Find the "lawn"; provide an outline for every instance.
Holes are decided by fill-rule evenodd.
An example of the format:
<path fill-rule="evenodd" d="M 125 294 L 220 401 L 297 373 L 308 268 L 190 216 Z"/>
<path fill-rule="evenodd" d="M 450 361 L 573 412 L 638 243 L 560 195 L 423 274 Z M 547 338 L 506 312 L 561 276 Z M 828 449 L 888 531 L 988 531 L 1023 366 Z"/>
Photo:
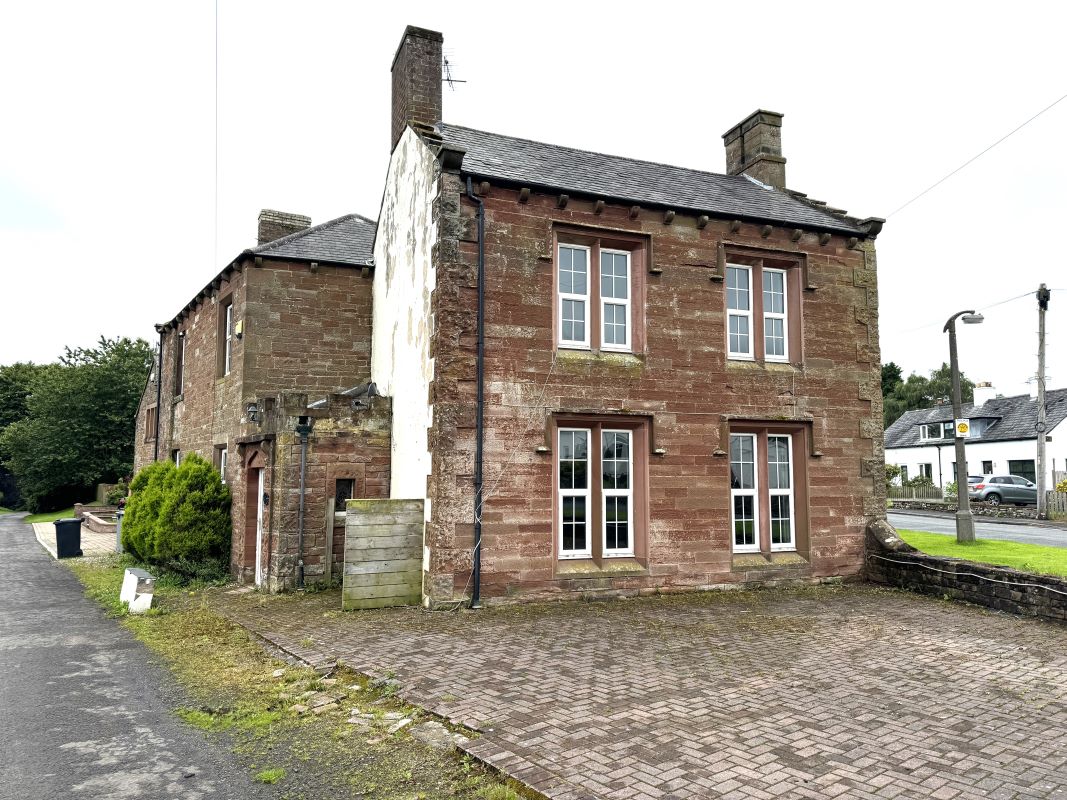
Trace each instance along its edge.
<path fill-rule="evenodd" d="M 83 583 L 87 593 L 163 660 L 185 690 L 185 698 L 177 697 L 174 713 L 218 745 L 232 749 L 262 793 L 258 797 L 286 800 L 331 800 L 341 797 L 387 800 L 520 800 L 523 796 L 513 784 L 457 751 L 434 750 L 411 736 L 411 729 L 432 717 L 398 699 L 395 686 L 374 682 L 340 664 L 327 676 L 274 659 L 243 629 L 211 610 L 211 598 L 225 588 L 180 583 L 165 573 L 157 580 L 154 608 L 144 616 L 128 616 L 117 598 L 128 557 L 109 557 L 63 561 Z M 318 706 L 325 694 L 341 698 L 340 703 Z M 301 704 L 316 710 L 301 712 Z"/>
<path fill-rule="evenodd" d="M 14 513 L 12 510 L 4 507 L 0 507 L 0 514 L 5 514 Z"/>
<path fill-rule="evenodd" d="M 57 511 L 43 512 L 27 516 L 24 521 L 28 523 L 42 523 L 53 522 L 60 519 L 69 518 L 73 518 L 75 515 L 73 507 Z M 83 505 L 90 507 L 95 507 L 103 505 L 94 501 Z"/>
<path fill-rule="evenodd" d="M 71 507 L 60 511 L 46 512 L 39 513 L 27 516 L 24 521 L 28 523 L 42 523 L 53 522 L 59 519 L 70 518 L 74 517 L 74 509 Z"/>
<path fill-rule="evenodd" d="M 898 530 L 898 535 L 908 544 L 925 553 L 932 555 L 964 559 L 979 563 L 1006 566 L 1032 573 L 1067 577 L 1067 548 L 1052 547 L 1004 541 L 981 539 L 971 543 L 957 543 L 953 535 L 939 534 L 906 530 Z"/>

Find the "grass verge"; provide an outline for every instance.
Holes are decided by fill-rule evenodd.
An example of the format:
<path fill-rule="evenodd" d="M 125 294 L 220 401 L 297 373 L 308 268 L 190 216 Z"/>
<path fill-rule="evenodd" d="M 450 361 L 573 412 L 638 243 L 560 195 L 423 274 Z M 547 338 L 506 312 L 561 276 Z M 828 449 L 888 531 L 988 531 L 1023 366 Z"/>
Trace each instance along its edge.
<path fill-rule="evenodd" d="M 7 514 L 14 513 L 13 509 L 9 509 L 4 507 L 0 507 L 0 514 Z"/>
<path fill-rule="evenodd" d="M 964 559 L 978 563 L 1011 567 L 1026 572 L 1067 577 L 1067 549 L 1006 541 L 979 539 L 972 543 L 958 543 L 953 535 L 904 530 L 899 530 L 898 534 L 905 542 L 919 550 L 930 555 Z"/>
<path fill-rule="evenodd" d="M 50 512 L 45 512 L 29 515 L 23 520 L 28 523 L 43 523 L 52 522 L 61 519 L 74 517 L 74 509 L 71 507 L 63 510 Z"/>
<path fill-rule="evenodd" d="M 329 798 L 367 798 L 516 800 L 519 788 L 458 752 L 431 749 L 410 735 L 411 729 L 431 717 L 395 698 L 395 686 L 379 686 L 342 666 L 327 676 L 271 658 L 246 631 L 212 611 L 202 585 L 181 586 L 162 578 L 157 583 L 154 609 L 144 616 L 128 615 L 117 599 L 125 562 L 115 555 L 104 558 L 65 561 L 85 586 L 85 591 L 164 661 L 188 695 L 190 703 L 174 710 L 179 717 L 236 753 L 249 772 L 249 780 L 262 785 L 269 796 L 293 800 L 325 800 Z M 397 721 L 412 720 L 392 733 Z"/>

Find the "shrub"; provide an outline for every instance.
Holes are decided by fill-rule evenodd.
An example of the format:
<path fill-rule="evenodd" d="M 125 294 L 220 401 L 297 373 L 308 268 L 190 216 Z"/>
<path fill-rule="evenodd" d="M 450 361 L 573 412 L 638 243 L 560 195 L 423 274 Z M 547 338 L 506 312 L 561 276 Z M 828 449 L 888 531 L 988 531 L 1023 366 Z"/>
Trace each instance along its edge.
<path fill-rule="evenodd" d="M 931 478 L 924 475 L 918 475 L 905 482 L 906 486 L 914 488 L 932 488 L 934 484 Z"/>
<path fill-rule="evenodd" d="M 958 485 L 956 481 L 946 484 L 943 488 L 944 494 L 947 496 L 957 496 L 958 489 Z"/>
<path fill-rule="evenodd" d="M 177 468 L 172 462 L 157 462 L 145 468 L 134 478 L 123 524 L 123 546 L 139 559 L 174 571 L 186 576 L 211 580 L 226 575 L 231 535 L 230 509 L 231 501 L 229 489 L 221 482 L 221 477 L 208 461 L 192 453 Z"/>
<path fill-rule="evenodd" d="M 1058 483 L 1055 488 L 1055 492 L 1063 492 L 1067 493 L 1067 477 Z"/>
<path fill-rule="evenodd" d="M 230 506 L 231 500 L 229 489 L 222 483 L 220 475 L 208 461 L 194 453 L 184 459 L 167 484 L 156 527 L 153 558 L 160 563 L 189 561 L 194 562 L 217 561 L 228 559 L 231 534 Z"/>
<path fill-rule="evenodd" d="M 894 484 L 897 479 L 900 478 L 902 471 L 900 466 L 893 464 L 885 463 L 885 480 L 887 489 Z"/>
<path fill-rule="evenodd" d="M 118 505 L 127 496 L 129 489 L 128 485 L 125 481 L 121 480 L 109 489 L 105 496 L 105 503 L 108 505 Z"/>
<path fill-rule="evenodd" d="M 126 507 L 122 529 L 122 547 L 141 561 L 152 561 L 155 551 L 155 541 L 156 529 L 164 499 L 166 487 L 172 480 L 177 469 L 171 461 L 160 461 L 147 466 L 136 475 L 130 485 L 131 493 Z"/>

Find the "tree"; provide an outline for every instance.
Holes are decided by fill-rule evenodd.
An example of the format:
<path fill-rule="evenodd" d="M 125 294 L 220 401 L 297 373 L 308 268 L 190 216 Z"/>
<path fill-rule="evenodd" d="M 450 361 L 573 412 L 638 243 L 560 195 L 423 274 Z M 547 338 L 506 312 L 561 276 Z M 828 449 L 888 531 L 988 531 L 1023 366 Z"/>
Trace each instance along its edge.
<path fill-rule="evenodd" d="M 28 416 L 27 399 L 31 391 L 30 386 L 32 380 L 44 367 L 40 365 L 21 362 L 0 367 L 0 434 L 10 425 Z M 14 507 L 21 504 L 21 496 L 14 475 L 0 463 L 0 504 Z"/>
<path fill-rule="evenodd" d="M 912 372 L 905 381 L 896 380 L 887 393 L 887 374 L 891 383 L 894 370 L 898 376 L 900 370 L 893 362 L 882 366 L 882 374 L 884 421 L 887 428 L 907 411 L 932 407 L 938 398 L 951 398 L 951 370 L 948 364 L 943 363 L 941 367 L 931 371 L 929 379 Z M 973 401 L 974 384 L 961 373 L 960 377 L 961 383 L 962 402 L 967 403 Z"/>
<path fill-rule="evenodd" d="M 890 395 L 895 388 L 902 380 L 902 369 L 894 362 L 890 362 L 881 366 L 881 384 L 883 397 Z"/>
<path fill-rule="evenodd" d="M 86 495 L 97 482 L 114 482 L 132 471 L 134 418 L 152 359 L 151 346 L 143 340 L 101 338 L 96 348 L 67 348 L 59 363 L 42 367 L 29 379 L 30 392 L 25 396 L 26 417 L 7 426 L 0 434 L 0 461 L 13 473 L 29 508 L 62 507 Z"/>

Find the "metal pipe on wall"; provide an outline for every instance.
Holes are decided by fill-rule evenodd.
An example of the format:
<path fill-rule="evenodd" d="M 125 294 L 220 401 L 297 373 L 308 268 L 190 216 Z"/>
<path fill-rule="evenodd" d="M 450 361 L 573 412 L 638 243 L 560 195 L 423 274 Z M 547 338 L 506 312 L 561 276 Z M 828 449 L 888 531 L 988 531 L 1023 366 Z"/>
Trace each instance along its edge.
<path fill-rule="evenodd" d="M 473 555 L 471 608 L 480 608 L 481 552 L 482 536 L 483 474 L 484 405 L 484 340 L 485 292 L 484 202 L 473 193 L 472 182 L 469 176 L 466 183 L 467 197 L 477 205 L 477 239 L 478 243 L 477 288 L 478 293 L 477 318 L 476 399 L 476 431 L 474 477 L 475 496 L 474 501 L 474 550 Z"/>

